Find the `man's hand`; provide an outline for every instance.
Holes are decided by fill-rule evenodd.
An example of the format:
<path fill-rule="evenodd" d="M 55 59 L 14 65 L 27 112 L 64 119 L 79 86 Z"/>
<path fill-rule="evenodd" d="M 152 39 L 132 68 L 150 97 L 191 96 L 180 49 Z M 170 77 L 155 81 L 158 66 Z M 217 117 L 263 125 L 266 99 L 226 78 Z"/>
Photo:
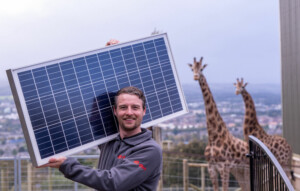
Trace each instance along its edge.
<path fill-rule="evenodd" d="M 112 39 L 106 43 L 106 46 L 115 45 L 113 44 L 118 44 L 119 42 L 119 41 L 115 39 Z"/>
<path fill-rule="evenodd" d="M 49 167 L 54 168 L 59 168 L 62 163 L 68 158 L 65 157 L 60 157 L 56 158 L 51 158 L 49 159 L 49 163 L 38 167 L 39 168 Z"/>

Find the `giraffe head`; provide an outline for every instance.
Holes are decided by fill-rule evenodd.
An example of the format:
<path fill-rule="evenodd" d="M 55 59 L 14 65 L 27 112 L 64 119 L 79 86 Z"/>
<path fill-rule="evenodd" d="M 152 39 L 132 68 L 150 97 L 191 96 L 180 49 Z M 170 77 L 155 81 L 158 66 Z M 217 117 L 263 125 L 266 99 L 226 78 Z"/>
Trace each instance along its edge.
<path fill-rule="evenodd" d="M 244 85 L 243 78 L 241 78 L 241 82 L 238 77 L 237 79 L 237 83 L 234 83 L 234 85 L 236 88 L 235 94 L 237 95 L 242 93 L 245 89 L 245 87 L 246 87 L 248 83 L 245 83 Z"/>
<path fill-rule="evenodd" d="M 189 66 L 192 70 L 194 74 L 194 80 L 199 80 L 203 70 L 207 65 L 207 64 L 202 65 L 203 58 L 202 56 L 200 60 L 198 63 L 195 57 L 194 59 L 194 63 L 192 64 L 188 64 Z"/>

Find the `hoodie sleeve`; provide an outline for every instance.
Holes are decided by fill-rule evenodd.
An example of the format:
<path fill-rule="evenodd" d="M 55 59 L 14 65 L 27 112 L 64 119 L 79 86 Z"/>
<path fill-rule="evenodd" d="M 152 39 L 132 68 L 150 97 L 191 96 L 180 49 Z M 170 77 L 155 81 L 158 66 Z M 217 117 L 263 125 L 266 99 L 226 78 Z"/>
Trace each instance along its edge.
<path fill-rule="evenodd" d="M 118 191 L 123 191 L 130 190 L 138 186 L 146 181 L 148 181 L 155 185 L 151 185 L 156 187 L 157 182 L 152 183 L 151 178 L 156 179 L 160 175 L 162 159 L 162 153 L 160 148 L 153 146 L 150 146 L 137 150 L 128 156 L 123 157 L 117 160 L 122 160 L 118 165 L 114 167 L 109 170 L 103 170 L 95 169 L 80 164 L 77 160 L 72 158 L 68 158 L 61 166 L 59 170 L 65 175 L 65 177 L 72 180 L 83 184 L 95 189 L 103 191 L 107 190 Z"/>

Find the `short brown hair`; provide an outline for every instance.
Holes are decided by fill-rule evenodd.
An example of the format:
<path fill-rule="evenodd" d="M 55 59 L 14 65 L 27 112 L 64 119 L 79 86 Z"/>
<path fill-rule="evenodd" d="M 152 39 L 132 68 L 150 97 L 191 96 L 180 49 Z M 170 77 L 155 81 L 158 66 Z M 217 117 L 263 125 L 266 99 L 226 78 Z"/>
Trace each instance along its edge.
<path fill-rule="evenodd" d="M 142 100 L 142 105 L 144 110 L 145 109 L 146 101 L 146 99 L 144 95 L 143 90 L 142 92 L 139 88 L 132 86 L 128 86 L 130 87 L 126 87 L 121 89 L 116 93 L 114 101 L 114 107 L 117 108 L 117 100 L 119 95 L 124 94 L 136 95 L 138 98 Z"/>

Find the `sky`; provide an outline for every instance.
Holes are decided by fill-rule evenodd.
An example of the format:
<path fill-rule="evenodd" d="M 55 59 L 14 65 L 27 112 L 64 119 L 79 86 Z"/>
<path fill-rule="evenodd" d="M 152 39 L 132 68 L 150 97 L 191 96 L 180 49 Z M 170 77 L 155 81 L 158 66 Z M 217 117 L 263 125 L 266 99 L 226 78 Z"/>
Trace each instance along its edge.
<path fill-rule="evenodd" d="M 25 66 L 59 58 L 104 47 L 105 43 L 111 39 L 118 39 L 121 43 L 149 36 L 155 29 L 161 32 L 167 33 L 181 84 L 194 83 L 193 75 L 187 63 L 192 63 L 195 56 L 198 60 L 203 55 L 204 63 L 208 64 L 204 72 L 209 83 L 234 83 L 237 77 L 242 77 L 248 82 L 254 84 L 281 84 L 279 2 L 272 0 L 224 0 L 220 1 L 212 0 L 186 0 L 182 1 L 166 0 L 93 0 L 84 1 L 80 0 L 66 0 L 62 1 L 54 0 L 0 0 L 0 82 L 7 83 L 6 70 Z"/>

